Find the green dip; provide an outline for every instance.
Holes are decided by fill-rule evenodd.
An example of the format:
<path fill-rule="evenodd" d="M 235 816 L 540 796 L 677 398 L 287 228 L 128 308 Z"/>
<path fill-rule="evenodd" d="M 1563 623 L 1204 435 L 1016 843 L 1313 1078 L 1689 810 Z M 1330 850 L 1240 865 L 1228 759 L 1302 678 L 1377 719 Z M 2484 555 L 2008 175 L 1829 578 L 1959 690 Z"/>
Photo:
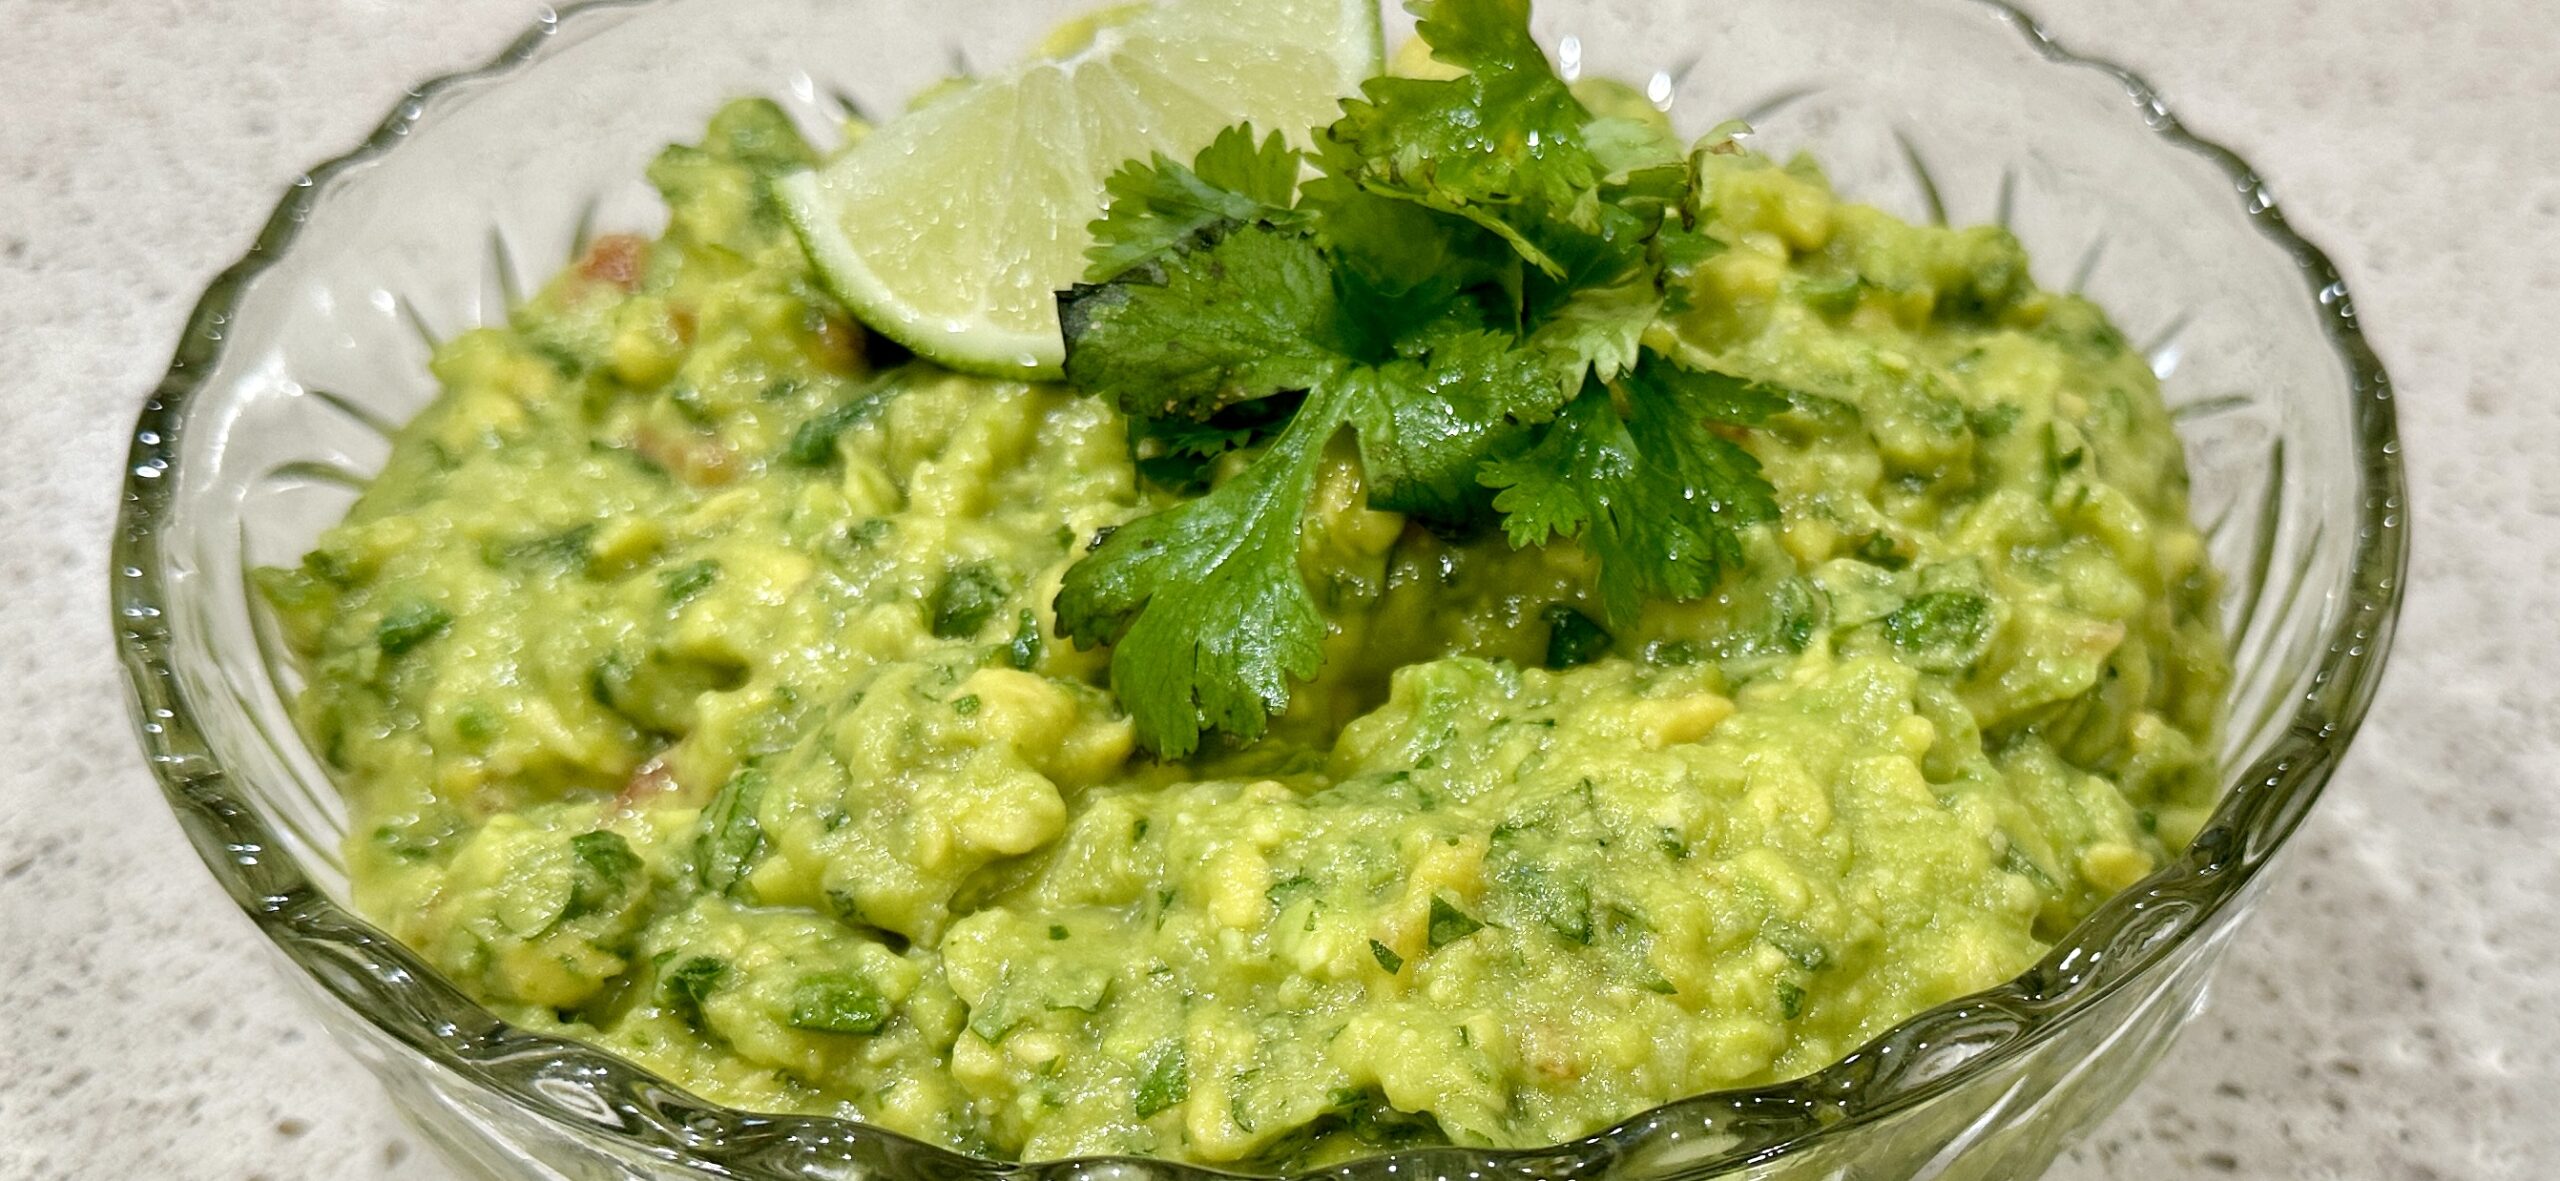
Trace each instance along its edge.
<path fill-rule="evenodd" d="M 1367 507 L 1348 447 L 1328 457 L 1300 557 L 1333 627 L 1324 670 L 1261 742 L 1166 764 L 1139 752 L 1095 652 L 1056 638 L 1051 599 L 1090 538 L 1173 497 L 1141 477 L 1117 411 L 1073 392 L 889 363 L 815 286 L 763 183 L 810 154 L 775 107 L 742 102 L 650 169 L 673 214 L 662 239 L 607 238 L 511 318 L 438 351 L 443 396 L 401 433 L 379 478 L 298 569 L 265 572 L 264 587 L 309 675 L 298 718 L 353 800 L 347 855 L 358 905 L 508 1020 L 597 1043 L 723 1104 L 853 1117 L 975 1153 L 1026 1158 L 1125 1152 L 1267 1168 L 1428 1141 L 1524 1147 L 1576 1137 L 1677 1097 L 1811 1072 L 1917 1011 L 2015 976 L 2100 900 L 2150 872 L 2197 830 L 2215 791 L 2209 747 L 2227 661 L 2208 618 L 2214 582 L 2185 506 L 2183 461 L 2150 371 L 2093 305 L 2033 288 L 2020 247 L 2004 230 L 1922 228 L 1835 198 L 1812 165 L 1706 155 L 1712 257 L 1661 348 L 1795 392 L 1785 414 L 1746 435 L 1782 505 L 1719 594 L 1604 632 L 1581 550 L 1448 540 Z"/>

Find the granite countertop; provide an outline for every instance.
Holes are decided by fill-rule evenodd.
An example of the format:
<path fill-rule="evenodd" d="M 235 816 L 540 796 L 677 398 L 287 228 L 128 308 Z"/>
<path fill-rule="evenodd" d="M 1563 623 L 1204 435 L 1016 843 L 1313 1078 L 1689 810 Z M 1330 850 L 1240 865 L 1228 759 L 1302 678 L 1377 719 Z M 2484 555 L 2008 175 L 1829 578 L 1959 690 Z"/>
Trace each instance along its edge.
<path fill-rule="evenodd" d="M 2560 201 L 2560 32 L 2541 0 L 2047 1 L 2057 35 L 2147 71 L 2196 128 L 2231 143 L 2263 167 L 2296 223 L 2338 257 L 2375 344 L 2398 377 L 2416 520 L 2416 567 L 2396 660 L 2373 719 L 2226 963 L 2210 1010 L 2117 1115 L 2054 1172 L 2068 1181 L 2211 1177 L 2490 1179 L 2560 1177 L 2560 682 L 2560 603 Z M 276 0 L 0 0 L 0 373 L 18 451 L 0 478 L 0 974 L 12 1011 L 0 1038 L 0 1177 L 241 1179 L 450 1178 L 357 1064 L 315 1032 L 248 923 L 217 893 L 161 803 L 128 735 L 108 628 L 103 574 L 125 432 L 199 289 L 241 250 L 298 170 L 353 143 L 412 81 L 485 58 L 535 15 L 527 0 Z"/>

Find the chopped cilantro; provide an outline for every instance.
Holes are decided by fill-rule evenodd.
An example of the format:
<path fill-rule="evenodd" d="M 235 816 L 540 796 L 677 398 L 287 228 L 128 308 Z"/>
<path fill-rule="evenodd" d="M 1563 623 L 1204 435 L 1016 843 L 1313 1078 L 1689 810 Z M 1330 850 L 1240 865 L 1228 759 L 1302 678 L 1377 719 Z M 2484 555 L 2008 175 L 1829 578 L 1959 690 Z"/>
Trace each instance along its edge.
<path fill-rule="evenodd" d="M 803 422 L 794 430 L 783 451 L 784 461 L 799 467 L 823 467 L 833 462 L 838 455 L 837 441 L 844 432 L 874 417 L 907 383 L 909 375 L 902 371 L 885 377 L 854 398 L 826 410 Z"/>
<path fill-rule="evenodd" d="M 1132 1099 L 1137 1118 L 1144 1119 L 1185 1101 L 1189 1095 L 1186 1057 L 1182 1045 L 1177 1041 L 1167 1039 L 1157 1043 L 1140 1057 L 1141 1074 Z"/>
<path fill-rule="evenodd" d="M 845 430 L 867 415 L 871 408 L 870 403 L 859 401 L 821 413 L 805 421 L 795 429 L 784 450 L 784 459 L 796 467 L 823 467 L 835 457 L 837 440 Z"/>
<path fill-rule="evenodd" d="M 1887 570 L 1901 570 L 1909 564 L 1909 559 L 1901 553 L 1894 539 L 1888 533 L 1878 532 L 1870 535 L 1855 548 L 1854 555 L 1860 560 Z"/>
<path fill-rule="evenodd" d="M 597 530 L 593 523 L 583 523 L 558 532 L 505 541 L 494 541 L 483 545 L 483 557 L 490 565 L 500 567 L 542 567 L 568 572 L 583 570 L 588 562 L 590 542 Z"/>
<path fill-rule="evenodd" d="M 1381 968 L 1392 976 L 1399 973 L 1404 962 L 1403 957 L 1379 941 L 1373 939 L 1368 942 L 1373 957 Z"/>
<path fill-rule="evenodd" d="M 1303 873 L 1294 873 L 1275 882 L 1266 889 L 1266 898 L 1276 910 L 1285 909 L 1299 899 L 1316 896 L 1320 888 L 1313 878 Z"/>
<path fill-rule="evenodd" d="M 377 645 L 385 656 L 397 657 L 446 632 L 454 621 L 451 613 L 431 602 L 411 601 L 392 608 L 383 615 L 375 630 Z"/>
<path fill-rule="evenodd" d="M 1004 575 L 988 563 L 972 563 L 951 571 L 934 593 L 930 603 L 932 633 L 940 638 L 967 638 L 979 633 L 1011 594 Z"/>
<path fill-rule="evenodd" d="M 797 1029 L 840 1034 L 871 1034 L 885 1026 L 891 1006 L 869 979 L 850 972 L 831 972 L 804 976 L 793 989 L 788 1024 Z"/>
<path fill-rule="evenodd" d="M 2017 404 L 2002 402 L 1985 409 L 1969 412 L 1967 416 L 1969 426 L 1976 435 L 1986 439 L 1999 437 L 2015 426 L 2023 415 L 2023 409 Z"/>
<path fill-rule="evenodd" d="M 1430 902 L 1428 922 L 1428 946 L 1434 950 L 1473 934 L 1484 928 L 1485 924 L 1436 894 Z"/>
<path fill-rule="evenodd" d="M 2056 882 L 2021 845 L 2011 841 L 2004 850 L 2002 857 L 2002 870 L 2026 878 L 2047 890 L 2056 889 Z"/>
<path fill-rule="evenodd" d="M 729 973 L 728 963 L 716 957 L 697 956 L 685 960 L 662 976 L 660 985 L 663 1002 L 685 1024 L 697 1030 L 705 1028 L 703 1004 L 710 994 L 724 983 Z"/>
<path fill-rule="evenodd" d="M 717 560 L 703 559 L 660 572 L 659 579 L 666 604 L 670 607 L 680 607 L 704 591 L 719 578 L 723 568 Z"/>
<path fill-rule="evenodd" d="M 1763 938 L 1788 958 L 1806 971 L 1818 971 L 1829 963 L 1830 955 L 1828 948 L 1815 936 L 1794 925 L 1782 923 L 1773 923 L 1763 928 Z"/>
<path fill-rule="evenodd" d="M 1037 665 L 1043 653 L 1044 641 L 1037 615 L 1027 607 L 1019 612 L 1016 631 L 1003 650 L 1003 659 L 1011 668 L 1028 671 Z"/>
<path fill-rule="evenodd" d="M 1692 266 L 1714 248 L 1686 222 L 1696 175 L 1669 137 L 1634 118 L 1594 116 L 1555 73 L 1528 31 L 1526 0 L 1411 0 L 1434 57 L 1465 72 L 1451 79 L 1375 78 L 1313 137 L 1315 176 L 1300 186 L 1301 159 L 1280 138 L 1233 127 L 1186 165 L 1162 156 L 1129 164 L 1109 180 L 1109 212 L 1095 223 L 1089 282 L 1060 295 L 1068 381 L 1130 415 L 1133 448 L 1149 480 L 1192 497 L 1101 537 L 1067 574 L 1056 607 L 1061 632 L 1082 646 L 1112 645 L 1111 678 L 1146 744 L 1165 758 L 1191 754 L 1210 731 L 1250 743 L 1321 663 L 1325 623 L 1296 566 L 1298 534 L 1325 446 L 1347 431 L 1363 465 L 1371 506 L 1459 532 L 1500 524 L 1516 546 L 1574 539 L 1597 557 L 1604 614 L 1621 625 L 1649 598 L 1701 598 L 1742 561 L 1741 531 L 1775 517 L 1775 499 L 1755 460 L 1725 434 L 1784 408 L 1785 400 L 1726 376 L 1689 371 L 1640 344 L 1665 307 L 1665 273 Z M 1251 457 L 1216 487 L 1206 486 L 1212 460 L 1238 450 Z"/>
<path fill-rule="evenodd" d="M 1885 628 L 1897 651 L 1923 671 L 1945 675 L 1958 675 L 1970 669 L 1986 647 L 1991 633 L 1990 603 L 1983 596 L 1965 591 L 1942 591 L 1919 595 L 1885 618 Z"/>
<path fill-rule="evenodd" d="M 624 898 L 633 875 L 643 864 L 621 835 L 607 831 L 595 831 L 574 836 L 568 843 L 575 862 L 570 899 L 562 914 L 563 919 L 574 919 L 612 909 Z"/>
<path fill-rule="evenodd" d="M 752 768 L 739 772 L 722 787 L 703 810 L 695 854 L 697 876 L 705 888 L 715 892 L 731 891 L 741 882 L 764 851 L 765 841 L 756 812 L 763 788 L 763 773 Z"/>

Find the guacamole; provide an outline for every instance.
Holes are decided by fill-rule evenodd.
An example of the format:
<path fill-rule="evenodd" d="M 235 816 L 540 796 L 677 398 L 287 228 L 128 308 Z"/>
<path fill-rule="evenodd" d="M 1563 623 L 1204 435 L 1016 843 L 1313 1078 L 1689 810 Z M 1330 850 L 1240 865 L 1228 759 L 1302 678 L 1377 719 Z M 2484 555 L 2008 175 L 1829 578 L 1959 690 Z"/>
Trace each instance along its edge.
<path fill-rule="evenodd" d="M 2227 670 L 2179 450 L 2150 371 L 2096 307 L 2037 287 L 2006 231 L 1918 227 L 1834 197 L 1817 168 L 1737 151 L 1699 155 L 1699 229 L 1715 246 L 1649 344 L 1787 394 L 1784 410 L 1737 437 L 1764 470 L 1779 506 L 1714 593 L 1611 625 L 1581 548 L 1448 533 L 1370 507 L 1356 451 L 1325 450 L 1296 556 L 1327 622 L 1323 665 L 1260 740 L 1153 758 L 1109 686 L 1108 651 L 1062 640 L 1053 610 L 1065 572 L 1111 529 L 1193 493 L 1102 399 L 942 371 L 871 338 L 819 290 L 766 185 L 811 152 L 769 103 L 740 102 L 649 170 L 671 213 L 661 238 L 602 237 L 508 323 L 450 340 L 433 360 L 444 395 L 401 432 L 378 479 L 297 568 L 264 572 L 263 589 L 308 674 L 297 717 L 351 799 L 347 860 L 358 906 L 508 1020 L 598 1044 L 722 1104 L 855 1118 L 970 1152 L 1015 1159 L 1130 1152 L 1260 1169 L 1425 1142 L 1527 1147 L 1579 1136 L 1680 1096 L 1806 1074 L 1919 1010 L 2013 977 L 2099 901 L 2149 873 L 2198 829 L 2215 792 L 2210 738 Z"/>

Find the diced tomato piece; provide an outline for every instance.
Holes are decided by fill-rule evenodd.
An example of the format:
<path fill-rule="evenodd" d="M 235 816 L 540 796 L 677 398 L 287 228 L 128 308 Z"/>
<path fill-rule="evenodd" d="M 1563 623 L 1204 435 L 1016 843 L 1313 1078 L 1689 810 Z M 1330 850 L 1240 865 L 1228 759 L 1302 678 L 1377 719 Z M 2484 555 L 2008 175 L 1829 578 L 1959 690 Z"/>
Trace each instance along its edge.
<path fill-rule="evenodd" d="M 845 316 L 829 313 L 821 313 L 810 316 L 811 355 L 818 364 L 834 372 L 851 374 L 857 372 L 864 358 L 864 341 L 862 329 Z"/>
<path fill-rule="evenodd" d="M 627 291 L 636 289 L 644 272 L 649 245 L 647 239 L 635 234 L 610 234 L 594 239 L 576 265 L 577 272 L 584 278 L 611 284 Z"/>
<path fill-rule="evenodd" d="M 695 487 L 714 487 L 726 484 L 736 475 L 737 457 L 733 451 L 713 436 L 696 432 L 675 432 L 644 426 L 634 434 L 632 446 L 637 453 L 686 484 Z"/>
<path fill-rule="evenodd" d="M 674 778 L 663 755 L 649 759 L 635 768 L 613 801 L 617 811 L 636 812 L 646 808 L 656 799 L 679 790 L 680 786 Z"/>

